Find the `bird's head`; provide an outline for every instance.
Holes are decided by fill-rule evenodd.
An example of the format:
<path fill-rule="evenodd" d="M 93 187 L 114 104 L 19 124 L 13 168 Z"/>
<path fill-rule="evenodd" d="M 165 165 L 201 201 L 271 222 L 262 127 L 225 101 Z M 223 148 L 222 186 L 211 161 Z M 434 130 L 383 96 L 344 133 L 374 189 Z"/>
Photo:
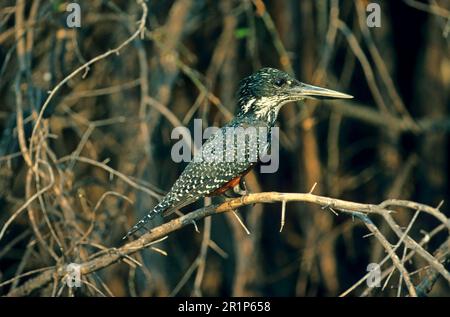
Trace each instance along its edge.
<path fill-rule="evenodd" d="M 237 95 L 238 101 L 238 116 L 249 115 L 255 115 L 261 119 L 270 121 L 272 123 L 275 121 L 281 106 L 289 102 L 302 100 L 306 98 L 319 98 L 323 99 L 342 98 L 354 98 L 350 95 L 327 89 L 302 83 L 285 72 L 272 68 L 263 68 L 255 73 L 243 79 L 240 83 Z"/>

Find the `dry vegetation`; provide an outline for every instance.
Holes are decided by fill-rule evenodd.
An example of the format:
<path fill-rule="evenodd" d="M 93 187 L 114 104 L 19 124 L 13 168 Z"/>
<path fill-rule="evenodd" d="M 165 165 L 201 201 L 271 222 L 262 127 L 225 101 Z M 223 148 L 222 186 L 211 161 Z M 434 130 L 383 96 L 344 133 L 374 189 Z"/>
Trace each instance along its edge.
<path fill-rule="evenodd" d="M 369 30 L 365 22 L 367 1 L 263 1 L 259 0 L 227 1 L 185 0 L 163 1 L 81 1 L 82 28 L 66 28 L 66 1 L 4 0 L 0 8 L 0 176 L 0 294 L 12 296 L 165 296 L 169 295 L 298 296 L 450 296 L 450 221 L 448 209 L 449 183 L 448 137 L 450 118 L 448 114 L 450 77 L 450 8 L 442 1 L 381 1 L 383 27 Z M 233 117 L 234 93 L 240 78 L 263 66 L 278 67 L 296 75 L 302 81 L 350 93 L 356 97 L 352 101 L 315 102 L 286 106 L 281 113 L 280 166 L 278 173 L 261 175 L 253 171 L 246 178 L 252 195 L 225 201 L 218 199 L 184 208 L 186 215 L 154 220 L 151 231 L 131 242 L 121 241 L 123 234 L 158 201 L 184 167 L 170 160 L 171 128 L 184 125 L 191 127 L 193 118 L 202 118 L 211 125 L 219 126 Z M 67 264 L 81 263 L 82 287 L 66 287 Z M 366 287 L 368 263 L 381 264 L 381 287 Z"/>

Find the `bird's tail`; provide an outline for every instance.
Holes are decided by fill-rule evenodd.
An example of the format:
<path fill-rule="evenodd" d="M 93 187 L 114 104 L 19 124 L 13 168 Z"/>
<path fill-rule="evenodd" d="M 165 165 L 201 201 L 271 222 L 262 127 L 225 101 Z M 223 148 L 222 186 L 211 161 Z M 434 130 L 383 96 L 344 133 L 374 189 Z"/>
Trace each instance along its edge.
<path fill-rule="evenodd" d="M 139 230 L 144 229 L 147 223 L 156 216 L 156 215 L 161 214 L 169 209 L 170 209 L 170 204 L 169 204 L 164 200 L 158 204 L 145 216 L 132 227 L 122 239 L 125 239 L 129 237 Z"/>

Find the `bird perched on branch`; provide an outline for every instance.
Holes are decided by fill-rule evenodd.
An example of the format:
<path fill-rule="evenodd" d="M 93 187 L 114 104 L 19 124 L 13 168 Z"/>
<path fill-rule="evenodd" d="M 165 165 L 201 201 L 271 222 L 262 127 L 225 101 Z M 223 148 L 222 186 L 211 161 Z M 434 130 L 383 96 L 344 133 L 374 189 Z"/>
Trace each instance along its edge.
<path fill-rule="evenodd" d="M 245 184 L 243 178 L 258 162 L 258 155 L 268 150 L 271 140 L 271 130 L 274 126 L 280 109 L 284 104 L 309 98 L 353 98 L 350 95 L 327 89 L 302 83 L 284 72 L 273 68 L 263 68 L 255 73 L 245 78 L 240 82 L 237 94 L 237 114 L 234 119 L 211 136 L 203 145 L 199 152 L 187 166 L 170 190 L 156 206 L 128 232 L 124 238 L 128 237 L 137 231 L 144 228 L 148 221 L 158 214 L 166 216 L 178 209 L 190 204 L 203 197 L 215 195 L 228 194 L 232 192 L 241 195 L 246 193 Z M 256 133 L 253 139 L 249 138 L 246 132 L 249 128 L 253 128 L 268 132 L 266 134 Z"/>

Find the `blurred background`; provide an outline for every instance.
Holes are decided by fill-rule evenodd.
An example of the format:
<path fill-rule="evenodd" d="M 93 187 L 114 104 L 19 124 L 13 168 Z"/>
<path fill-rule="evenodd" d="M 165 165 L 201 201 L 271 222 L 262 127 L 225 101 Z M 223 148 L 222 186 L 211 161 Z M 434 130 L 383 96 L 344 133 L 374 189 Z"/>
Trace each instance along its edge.
<path fill-rule="evenodd" d="M 171 186 L 186 165 L 171 161 L 172 128 L 183 125 L 192 128 L 194 118 L 202 118 L 204 125 L 221 126 L 231 119 L 235 110 L 235 92 L 241 79 L 262 67 L 276 67 L 295 75 L 300 81 L 348 93 L 356 98 L 348 101 L 309 101 L 285 106 L 280 113 L 280 168 L 275 174 L 258 174 L 256 170 L 245 177 L 250 191 L 309 192 L 315 183 L 314 194 L 375 205 L 389 198 L 407 199 L 436 207 L 444 200 L 440 210 L 449 218 L 449 172 L 450 2 L 442 0 L 379 1 L 381 27 L 369 27 L 367 23 L 369 1 L 306 0 L 266 1 L 259 0 L 225 1 L 191 0 L 159 1 L 78 1 L 82 12 L 80 28 L 67 27 L 69 1 L 2 0 L 0 7 L 0 226 L 6 230 L 0 234 L 0 294 L 4 295 L 49 269 L 73 262 L 85 262 L 103 250 L 123 245 L 121 238 L 135 221 L 145 215 Z M 241 209 L 239 213 L 251 234 L 247 234 L 231 213 L 221 214 L 198 222 L 199 234 L 192 225 L 170 234 L 168 238 L 132 256 L 137 261 L 119 262 L 83 277 L 82 287 L 73 290 L 57 279 L 21 295 L 44 296 L 183 296 L 338 296 L 367 274 L 367 264 L 380 262 L 387 253 L 360 220 L 306 203 L 287 203 L 285 229 L 279 233 L 281 204 L 259 204 Z M 447 249 L 438 260 L 448 259 L 449 233 L 435 217 L 420 213 L 408 234 L 417 241 L 430 234 L 424 247 L 431 254 L 447 242 Z M 382 267 L 384 288 L 368 289 L 364 282 L 348 295 L 391 296 L 408 294 L 404 289 L 399 291 L 399 275 L 389 260 Z M 414 255 L 405 264 L 415 286 L 428 276 L 428 263 Z M 450 286 L 440 275 L 430 289 L 429 296 L 450 296 Z M 392 245 L 399 239 L 382 219 L 373 215 L 372 220 Z M 401 208 L 393 216 L 400 227 L 407 227 L 415 210 Z M 75 76 L 66 77 L 92 59 L 129 40 L 123 48 L 82 68 Z M 144 16 L 145 28 L 132 38 Z M 191 211 L 202 206 L 201 201 L 182 210 Z M 406 251 L 402 245 L 397 251 L 399 258 Z M 152 227 L 168 220 L 157 218 Z M 64 79 L 63 85 L 49 94 Z M 208 247 L 202 252 L 202 240 Z"/>

